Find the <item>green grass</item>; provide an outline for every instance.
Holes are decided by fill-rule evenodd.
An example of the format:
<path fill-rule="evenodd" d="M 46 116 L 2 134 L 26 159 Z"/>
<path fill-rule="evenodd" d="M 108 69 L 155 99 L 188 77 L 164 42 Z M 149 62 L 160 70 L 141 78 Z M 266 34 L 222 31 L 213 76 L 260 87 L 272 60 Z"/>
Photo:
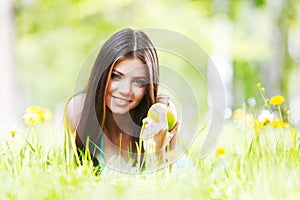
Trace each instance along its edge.
<path fill-rule="evenodd" d="M 135 199 L 239 199 L 297 199 L 300 194 L 300 160 L 298 144 L 294 146 L 292 137 L 283 129 L 277 129 L 266 127 L 261 130 L 260 137 L 256 138 L 248 131 L 228 121 L 224 127 L 223 134 L 217 146 L 225 149 L 227 154 L 217 157 L 213 151 L 207 158 L 202 160 L 198 158 L 204 135 L 199 135 L 187 153 L 188 159 L 194 164 L 195 168 L 185 166 L 180 169 L 174 169 L 170 174 L 165 170 L 161 170 L 154 173 L 136 175 L 124 174 L 109 170 L 104 170 L 100 176 L 94 176 L 95 169 L 88 163 L 80 167 L 75 165 L 66 166 L 62 138 L 63 134 L 46 134 L 42 127 L 38 129 L 30 130 L 26 133 L 18 133 L 14 138 L 1 136 L 0 157 L 0 199 Z M 61 141 L 53 145 L 49 145 L 49 141 Z M 26 136 L 28 141 L 32 141 L 34 133 L 35 142 L 31 143 L 26 142 Z"/>

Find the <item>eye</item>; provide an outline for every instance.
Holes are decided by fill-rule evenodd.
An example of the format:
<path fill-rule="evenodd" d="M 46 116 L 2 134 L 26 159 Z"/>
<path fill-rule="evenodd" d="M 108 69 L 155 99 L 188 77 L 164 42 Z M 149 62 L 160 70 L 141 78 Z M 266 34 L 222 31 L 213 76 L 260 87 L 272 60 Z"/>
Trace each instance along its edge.
<path fill-rule="evenodd" d="M 121 79 L 121 76 L 115 73 L 112 73 L 111 78 L 114 79 Z"/>
<path fill-rule="evenodd" d="M 139 86 L 144 86 L 145 84 L 145 80 L 141 80 L 137 79 L 138 80 L 134 80 L 134 84 L 138 85 Z"/>

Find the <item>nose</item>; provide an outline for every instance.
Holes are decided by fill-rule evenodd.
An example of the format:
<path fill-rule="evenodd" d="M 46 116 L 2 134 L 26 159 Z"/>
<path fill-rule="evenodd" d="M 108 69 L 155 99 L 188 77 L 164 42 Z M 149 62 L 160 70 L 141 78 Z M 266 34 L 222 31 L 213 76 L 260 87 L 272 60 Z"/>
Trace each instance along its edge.
<path fill-rule="evenodd" d="M 119 93 L 125 96 L 128 95 L 130 95 L 131 91 L 131 84 L 130 80 L 128 80 L 124 79 L 123 81 L 119 82 L 118 87 L 118 89 Z"/>

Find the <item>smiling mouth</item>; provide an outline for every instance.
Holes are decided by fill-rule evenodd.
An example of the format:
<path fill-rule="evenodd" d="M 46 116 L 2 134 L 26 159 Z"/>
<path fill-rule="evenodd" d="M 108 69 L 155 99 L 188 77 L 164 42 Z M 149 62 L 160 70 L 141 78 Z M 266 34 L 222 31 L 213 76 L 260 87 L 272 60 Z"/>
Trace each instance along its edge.
<path fill-rule="evenodd" d="M 114 96 L 112 96 L 116 103 L 120 105 L 124 105 L 123 106 L 127 105 L 131 102 L 133 101 L 131 100 L 130 100 L 118 97 Z"/>

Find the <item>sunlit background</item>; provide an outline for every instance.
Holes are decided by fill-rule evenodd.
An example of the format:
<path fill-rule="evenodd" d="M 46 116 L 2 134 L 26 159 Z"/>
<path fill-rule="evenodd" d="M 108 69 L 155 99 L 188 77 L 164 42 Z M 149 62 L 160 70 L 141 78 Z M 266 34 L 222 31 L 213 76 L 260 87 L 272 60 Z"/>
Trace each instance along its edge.
<path fill-rule="evenodd" d="M 300 79 L 300 0 L 103 0 L 0 0 L 0 186 L 0 199 L 76 199 L 80 198 L 91 199 L 98 197 L 105 199 L 263 199 L 299 199 L 300 175 Z M 205 80 L 216 82 L 209 69 L 199 76 L 188 61 L 177 55 L 162 50 L 158 51 L 161 67 L 161 81 L 165 89 L 173 88 L 177 90 L 173 97 L 184 97 L 182 103 L 189 118 L 183 123 L 191 128 L 199 116 L 201 124 L 192 145 L 185 151 L 184 147 L 178 145 L 176 150 L 184 151 L 181 158 L 172 164 L 172 169 L 161 170 L 151 174 L 145 174 L 140 164 L 127 166 L 140 174 L 134 176 L 111 171 L 108 167 L 94 168 L 89 157 L 88 147 L 82 154 L 82 162 L 67 156 L 76 151 L 75 143 L 72 150 L 66 149 L 63 126 L 63 113 L 67 100 L 76 92 L 84 88 L 95 51 L 114 33 L 126 27 L 141 29 L 169 30 L 189 38 L 206 52 L 207 57 L 187 45 L 180 48 L 203 59 L 205 67 L 215 66 L 223 82 L 226 98 L 220 98 L 217 102 L 225 101 L 227 118 L 220 131 L 221 136 L 219 140 L 209 135 L 207 129 L 222 126 L 215 120 L 210 120 L 209 97 L 211 93 Z M 175 140 L 181 144 L 193 131 L 184 131 L 181 124 L 178 135 L 184 137 Z M 178 84 L 184 78 L 191 86 L 188 91 L 184 84 Z M 181 40 L 174 40 L 174 46 L 180 46 Z M 202 154 L 208 147 L 210 147 L 210 154 Z M 194 104 L 192 91 L 198 102 Z M 165 37 L 158 37 L 162 43 Z"/>
<path fill-rule="evenodd" d="M 200 45 L 213 61 L 219 72 L 224 85 L 226 96 L 226 117 L 230 119 L 232 111 L 236 108 L 241 107 L 256 98 L 256 104 L 262 105 L 256 86 L 256 82 L 262 82 L 270 96 L 280 94 L 286 97 L 286 105 L 291 111 L 291 120 L 299 127 L 300 119 L 300 69 L 300 2 L 296 0 L 171 0 L 154 0 L 150 1 L 140 0 L 107 1 L 99 0 L 62 0 L 58 1 L 48 0 L 1 0 L 0 7 L 0 83 L 1 87 L 0 94 L 1 103 L 0 128 L 4 128 L 21 123 L 23 111 L 28 105 L 36 105 L 50 109 L 54 114 L 54 120 L 62 120 L 62 113 L 66 102 L 73 93 L 77 77 L 84 61 L 93 50 L 120 29 L 128 27 L 135 28 L 157 28 L 168 29 L 185 35 Z M 203 102 L 206 100 L 206 87 L 199 86 L 198 90 L 205 91 Z"/>

